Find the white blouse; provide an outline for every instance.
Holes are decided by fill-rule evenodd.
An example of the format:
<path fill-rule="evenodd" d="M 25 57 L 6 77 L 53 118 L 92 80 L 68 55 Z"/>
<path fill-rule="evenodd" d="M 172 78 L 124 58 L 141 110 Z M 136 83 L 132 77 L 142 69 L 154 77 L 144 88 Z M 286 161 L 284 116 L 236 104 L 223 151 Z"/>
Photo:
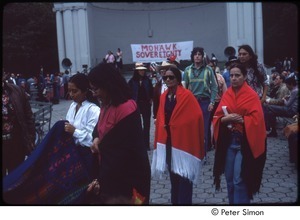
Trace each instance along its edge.
<path fill-rule="evenodd" d="M 76 144 L 83 146 L 90 147 L 92 144 L 93 139 L 92 135 L 94 128 L 96 125 L 98 121 L 100 113 L 100 109 L 97 105 L 86 100 L 82 103 L 82 104 L 77 113 L 76 112 L 76 107 L 77 103 L 76 102 L 72 102 L 67 113 L 66 118 L 69 122 L 71 124 L 76 128 L 73 134 L 74 139 Z"/>

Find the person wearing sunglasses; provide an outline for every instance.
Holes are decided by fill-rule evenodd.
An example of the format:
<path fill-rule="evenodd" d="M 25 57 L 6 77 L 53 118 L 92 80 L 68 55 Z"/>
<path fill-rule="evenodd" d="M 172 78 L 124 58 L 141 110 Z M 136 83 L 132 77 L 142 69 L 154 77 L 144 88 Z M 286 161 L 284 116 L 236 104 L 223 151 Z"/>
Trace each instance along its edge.
<path fill-rule="evenodd" d="M 152 176 L 161 175 L 165 170 L 169 170 L 171 185 L 171 203 L 175 205 L 188 205 L 192 204 L 193 187 L 193 183 L 196 183 L 200 167 L 201 161 L 204 157 L 204 125 L 202 111 L 194 95 L 188 90 L 183 87 L 181 83 L 182 79 L 182 75 L 180 71 L 177 67 L 169 67 L 162 78 L 168 88 L 161 96 L 155 125 L 155 135 L 154 148 L 152 162 Z"/>
<path fill-rule="evenodd" d="M 176 65 L 171 63 L 168 61 L 163 61 L 162 64 L 156 67 L 157 72 L 159 72 L 160 76 L 160 80 L 158 81 L 154 87 L 153 92 L 153 114 L 154 122 L 155 122 L 158 109 L 160 98 L 161 94 L 163 94 L 163 92 L 167 90 L 167 87 L 164 80 L 162 78 L 165 74 L 167 69 L 172 66 L 175 67 L 176 67 Z"/>

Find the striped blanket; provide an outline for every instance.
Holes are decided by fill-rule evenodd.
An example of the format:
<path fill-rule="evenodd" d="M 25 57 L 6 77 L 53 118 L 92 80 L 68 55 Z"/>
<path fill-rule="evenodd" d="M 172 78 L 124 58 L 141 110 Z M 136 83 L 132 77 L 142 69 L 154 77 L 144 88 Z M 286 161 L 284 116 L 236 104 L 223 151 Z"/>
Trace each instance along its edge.
<path fill-rule="evenodd" d="M 92 154 L 89 154 L 88 151 L 81 151 L 80 147 L 76 146 L 72 136 L 63 130 L 65 121 L 58 121 L 52 128 L 41 143 L 23 163 L 3 179 L 3 196 L 4 202 L 9 205 L 22 205 L 26 204 L 37 205 L 80 204 L 84 203 L 86 187 L 92 180 L 90 173 L 91 168 Z"/>

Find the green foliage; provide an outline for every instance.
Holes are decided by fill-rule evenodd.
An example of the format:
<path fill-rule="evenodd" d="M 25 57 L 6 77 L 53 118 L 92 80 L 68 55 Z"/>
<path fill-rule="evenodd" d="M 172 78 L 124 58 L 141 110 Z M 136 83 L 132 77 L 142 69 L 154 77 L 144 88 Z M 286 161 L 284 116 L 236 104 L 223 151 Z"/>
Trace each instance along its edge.
<path fill-rule="evenodd" d="M 58 59 L 56 35 L 56 26 L 55 13 L 52 11 L 53 3 L 47 3 L 30 2 L 26 3 L 8 3 L 3 8 L 3 66 L 6 71 L 22 73 L 27 74 L 38 73 L 41 65 L 43 65 L 45 70 L 52 71 L 58 68 Z"/>
<path fill-rule="evenodd" d="M 44 71 L 49 73 L 58 70 L 58 55 L 55 14 L 53 11 L 53 3 L 41 2 L 26 2 L 24 3 L 9 3 L 3 6 L 3 40 L 2 44 L 3 50 L 3 67 L 5 71 L 28 74 L 38 73 L 42 64 Z M 297 62 L 298 58 L 298 14 L 297 5 L 292 3 L 275 3 L 263 2 L 263 17 L 264 39 L 264 59 L 266 64 L 272 66 L 277 57 L 281 59 L 286 56 L 293 57 Z"/>
<path fill-rule="evenodd" d="M 277 57 L 282 61 L 284 57 L 292 57 L 297 61 L 298 51 L 298 14 L 297 5 L 293 3 L 269 3 L 267 2 L 262 4 L 263 8 L 263 17 L 264 39 L 264 49 L 265 63 L 272 66 Z"/>

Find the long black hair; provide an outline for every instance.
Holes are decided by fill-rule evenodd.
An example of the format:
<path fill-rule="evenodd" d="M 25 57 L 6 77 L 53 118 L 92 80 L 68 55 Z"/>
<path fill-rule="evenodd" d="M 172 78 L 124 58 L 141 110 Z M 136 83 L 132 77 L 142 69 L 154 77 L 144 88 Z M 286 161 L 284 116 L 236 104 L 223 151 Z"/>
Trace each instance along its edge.
<path fill-rule="evenodd" d="M 252 46 L 246 45 L 241 45 L 240 47 L 239 45 L 238 51 L 240 51 L 242 49 L 246 50 L 252 58 L 249 61 L 249 65 L 254 71 L 254 75 L 258 80 L 258 81 L 263 87 L 264 83 L 264 75 L 259 72 L 257 64 L 258 64 L 258 57 L 255 53 L 251 47 Z"/>
<path fill-rule="evenodd" d="M 142 76 L 139 74 L 139 70 L 136 70 L 135 68 L 132 78 L 133 80 L 138 81 L 141 79 L 145 79 L 148 78 L 147 73 L 147 69 L 146 69 L 142 71 L 146 71 L 145 72 L 144 76 Z"/>
<path fill-rule="evenodd" d="M 89 80 L 86 74 L 78 73 L 69 78 L 71 79 L 67 82 L 75 84 L 75 86 L 83 92 L 86 92 L 87 101 L 91 102 L 99 106 L 99 101 L 94 97 L 93 96 L 92 92 L 90 91 L 90 87 Z"/>
<path fill-rule="evenodd" d="M 106 91 L 109 95 L 111 103 L 111 105 L 116 106 L 117 106 L 129 100 L 132 96 L 130 88 L 127 83 L 125 79 L 112 65 L 105 63 L 100 63 L 89 72 L 88 77 L 90 84 L 97 88 L 99 88 L 102 90 Z"/>

